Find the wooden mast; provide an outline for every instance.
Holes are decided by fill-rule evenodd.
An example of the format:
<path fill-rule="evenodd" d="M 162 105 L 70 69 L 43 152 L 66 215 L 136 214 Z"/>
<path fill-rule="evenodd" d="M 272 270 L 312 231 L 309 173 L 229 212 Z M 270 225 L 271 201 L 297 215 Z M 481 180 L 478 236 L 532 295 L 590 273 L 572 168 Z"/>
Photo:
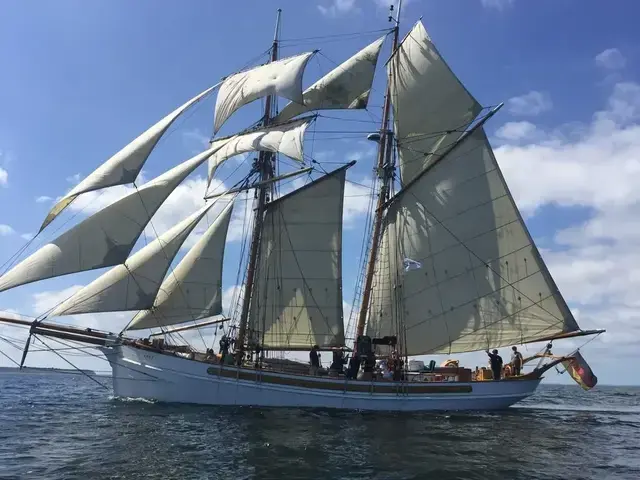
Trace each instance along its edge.
<path fill-rule="evenodd" d="M 382 183 L 375 211 L 371 246 L 368 260 L 361 304 L 356 331 L 354 350 L 357 350 L 357 340 L 364 332 L 370 300 L 375 264 L 380 243 L 380 235 L 383 219 L 384 207 L 389 195 L 394 176 L 394 169 L 390 163 L 393 146 L 393 133 L 389 129 L 389 121 L 391 102 L 390 84 L 387 84 L 383 108 L 383 114 L 378 145 L 377 166 L 377 172 L 381 177 Z M 398 44 L 399 26 L 402 0 L 399 0 L 396 14 L 391 53 L 395 55 Z M 390 15 L 389 19 L 394 20 Z"/>
<path fill-rule="evenodd" d="M 253 235 L 251 243 L 249 259 L 239 327 L 235 345 L 236 363 L 240 365 L 244 353 L 247 325 L 252 293 L 259 256 L 259 249 L 265 208 L 267 201 L 267 193 L 272 190 L 272 184 L 268 181 L 274 176 L 274 172 L 271 152 L 260 152 L 257 166 L 261 177 L 258 189 L 258 203 L 255 214 Z M 278 44 L 281 16 L 281 9 L 278 9 L 273 44 L 272 43 L 270 62 L 276 61 L 278 57 Z M 270 95 L 266 97 L 263 121 L 263 126 L 267 126 L 271 120 L 271 115 L 273 96 Z"/>

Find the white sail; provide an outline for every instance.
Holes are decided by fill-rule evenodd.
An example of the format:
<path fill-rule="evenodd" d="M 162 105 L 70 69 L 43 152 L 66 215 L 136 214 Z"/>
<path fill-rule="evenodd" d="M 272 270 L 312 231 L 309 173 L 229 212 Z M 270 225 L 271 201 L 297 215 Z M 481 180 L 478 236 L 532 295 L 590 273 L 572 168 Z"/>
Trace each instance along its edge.
<path fill-rule="evenodd" d="M 376 266 L 377 272 L 367 333 L 374 336 L 398 334 L 409 355 L 463 352 L 530 342 L 543 337 L 578 330 L 578 326 L 552 279 L 529 234 L 504 180 L 484 132 L 480 127 L 397 196 L 388 210 L 382 251 Z M 397 325 L 403 325 L 406 330 L 398 332 Z"/>
<path fill-rule="evenodd" d="M 216 170 L 224 161 L 236 155 L 253 151 L 262 151 L 279 152 L 297 161 L 303 162 L 303 144 L 305 131 L 313 118 L 307 118 L 275 126 L 236 136 L 227 141 L 225 145 L 209 158 L 208 181 L 210 185 Z"/>
<path fill-rule="evenodd" d="M 129 330 L 162 327 L 222 314 L 222 274 L 225 243 L 234 203 L 230 202 L 194 246 L 189 251 L 162 283 L 152 308 L 140 312 L 132 321 L 128 328 Z"/>
<path fill-rule="evenodd" d="M 39 249 L 0 278 L 0 291 L 40 280 L 88 270 L 111 266 L 124 262 L 131 251 L 140 235 L 151 218 L 174 189 L 212 154 L 217 150 L 220 146 L 211 148 L 170 170 L 84 220 L 54 240 Z"/>
<path fill-rule="evenodd" d="M 314 52 L 311 52 L 283 59 L 242 72 L 233 75 L 225 79 L 218 93 L 215 109 L 214 133 L 217 133 L 226 120 L 238 109 L 244 105 L 264 96 L 275 95 L 283 97 L 295 102 L 302 103 L 302 78 L 305 66 Z"/>
<path fill-rule="evenodd" d="M 150 308 L 153 304 L 164 277 L 171 263 L 187 237 L 214 203 L 205 206 L 173 227 L 133 255 L 123 264 L 116 266 L 77 292 L 59 305 L 49 315 L 56 316 L 89 313 L 138 310 Z"/>
<path fill-rule="evenodd" d="M 258 271 L 251 302 L 249 325 L 255 342 L 268 347 L 286 347 L 337 346 L 344 345 L 344 336 L 341 275 L 343 198 L 346 168 L 344 167 L 268 204 L 262 232 Z"/>
<path fill-rule="evenodd" d="M 40 229 L 41 231 L 50 223 L 69 205 L 81 194 L 92 191 L 112 186 L 126 184 L 134 182 L 148 157 L 158 141 L 176 119 L 185 111 L 215 89 L 218 85 L 214 85 L 190 100 L 172 112 L 147 130 L 113 156 L 88 176 L 56 203 L 45 219 Z"/>
<path fill-rule="evenodd" d="M 341 64 L 304 91 L 302 103 L 293 102 L 286 105 L 276 118 L 276 122 L 286 121 L 302 113 L 313 110 L 330 109 L 362 109 L 367 107 L 378 57 L 386 36 L 380 38 L 363 49 Z"/>
<path fill-rule="evenodd" d="M 395 126 L 396 141 L 398 145 L 400 170 L 402 183 L 406 185 L 418 174 L 422 171 L 432 158 L 432 153 L 440 153 L 455 142 L 480 111 L 481 107 L 450 69 L 431 41 L 422 23 L 418 21 L 389 62 L 388 71 Z"/>

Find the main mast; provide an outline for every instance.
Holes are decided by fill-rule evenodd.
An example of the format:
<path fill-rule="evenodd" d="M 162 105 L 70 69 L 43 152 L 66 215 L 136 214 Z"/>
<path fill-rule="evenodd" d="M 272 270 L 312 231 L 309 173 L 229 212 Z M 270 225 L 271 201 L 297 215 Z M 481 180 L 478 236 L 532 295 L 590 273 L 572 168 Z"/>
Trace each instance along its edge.
<path fill-rule="evenodd" d="M 273 186 L 267 181 L 274 177 L 273 158 L 273 153 L 261 151 L 258 156 L 257 167 L 260 172 L 260 181 L 258 189 L 258 203 L 255 216 L 245 287 L 238 333 L 235 346 L 236 362 L 240 365 L 245 348 L 245 339 L 252 293 L 259 256 L 259 249 L 263 223 L 264 213 L 267 201 L 267 195 Z M 270 62 L 276 61 L 278 57 L 278 43 L 281 15 L 281 9 L 278 9 L 274 38 L 271 50 Z M 263 120 L 263 126 L 267 126 L 271 120 L 271 115 L 273 96 L 269 95 L 266 99 Z"/>
<path fill-rule="evenodd" d="M 381 178 L 382 182 L 374 215 L 372 243 L 369 253 L 361 305 L 357 322 L 354 350 L 357 350 L 357 338 L 364 334 L 371 294 L 372 284 L 376 260 L 380 243 L 380 234 L 382 226 L 384 206 L 389 197 L 394 176 L 394 167 L 391 163 L 393 146 L 393 132 L 389 130 L 389 122 L 391 102 L 390 84 L 387 84 L 384 101 L 377 158 L 377 171 Z M 399 0 L 395 20 L 390 15 L 389 20 L 395 21 L 391 54 L 393 56 L 397 49 L 399 37 L 399 28 L 402 0 Z"/>

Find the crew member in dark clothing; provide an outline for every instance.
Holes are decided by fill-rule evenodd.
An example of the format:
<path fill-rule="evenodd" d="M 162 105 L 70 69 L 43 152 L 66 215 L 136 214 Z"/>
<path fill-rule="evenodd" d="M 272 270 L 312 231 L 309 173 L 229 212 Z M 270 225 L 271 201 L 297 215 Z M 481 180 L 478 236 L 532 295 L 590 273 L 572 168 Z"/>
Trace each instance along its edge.
<path fill-rule="evenodd" d="M 502 357 L 498 354 L 498 350 L 494 349 L 492 352 L 486 351 L 486 352 L 490 358 L 490 362 L 494 380 L 500 380 L 503 363 Z"/>
<path fill-rule="evenodd" d="M 518 377 L 521 373 L 522 364 L 523 360 L 522 354 L 518 351 L 516 346 L 512 347 L 513 354 L 512 352 L 511 362 L 513 370 L 513 375 Z"/>
<path fill-rule="evenodd" d="M 312 375 L 316 375 L 320 366 L 320 361 L 318 351 L 319 351 L 319 347 L 318 345 L 314 345 L 309 355 L 310 359 L 310 374 Z"/>

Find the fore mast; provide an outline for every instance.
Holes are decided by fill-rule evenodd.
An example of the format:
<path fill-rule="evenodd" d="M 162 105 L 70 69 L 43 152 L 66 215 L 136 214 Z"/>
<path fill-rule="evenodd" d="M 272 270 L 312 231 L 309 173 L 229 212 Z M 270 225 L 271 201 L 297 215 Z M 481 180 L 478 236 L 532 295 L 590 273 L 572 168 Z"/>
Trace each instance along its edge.
<path fill-rule="evenodd" d="M 255 167 L 260 172 L 260 181 L 257 194 L 258 200 L 254 221 L 254 226 L 250 249 L 241 313 L 235 347 L 236 364 L 241 364 L 245 349 L 246 333 L 252 293 L 259 257 L 260 238 L 261 238 L 265 207 L 268 200 L 267 195 L 272 192 L 273 184 L 266 181 L 274 177 L 274 154 L 270 152 L 260 151 Z M 281 9 L 278 9 L 273 43 L 271 49 L 270 63 L 276 61 L 278 57 L 278 42 L 280 31 Z M 262 124 L 264 128 L 270 124 L 272 116 L 272 109 L 274 105 L 274 95 L 266 96 L 264 113 Z"/>

